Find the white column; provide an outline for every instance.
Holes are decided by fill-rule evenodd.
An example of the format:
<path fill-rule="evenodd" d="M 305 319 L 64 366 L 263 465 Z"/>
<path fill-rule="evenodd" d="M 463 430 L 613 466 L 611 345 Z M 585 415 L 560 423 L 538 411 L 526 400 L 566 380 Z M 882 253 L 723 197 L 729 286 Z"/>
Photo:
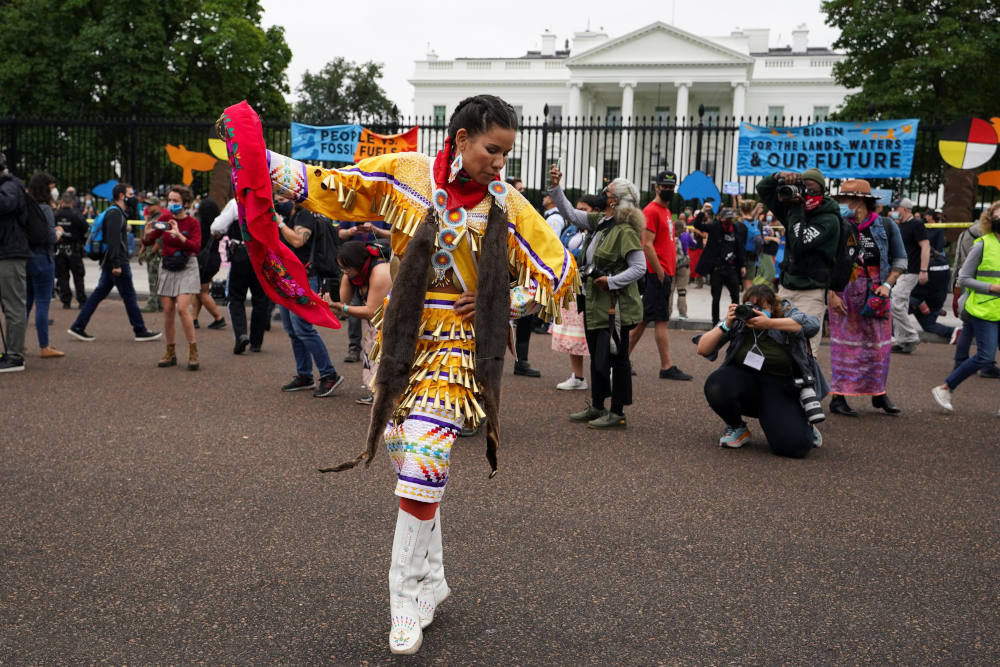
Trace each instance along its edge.
<path fill-rule="evenodd" d="M 633 117 L 634 113 L 634 90 L 637 83 L 633 81 L 619 83 L 623 90 L 622 99 L 622 121 L 626 128 L 634 125 Z M 619 168 L 619 172 L 618 176 L 625 176 L 626 172 L 626 167 L 630 162 L 630 129 L 623 129 L 621 134 Z"/>
<path fill-rule="evenodd" d="M 746 81 L 736 81 L 731 84 L 733 88 L 733 116 L 738 127 L 745 113 L 746 89 Z M 731 172 L 727 180 L 737 180 L 738 151 L 738 141 L 734 141 L 731 164 Z"/>
<path fill-rule="evenodd" d="M 581 181 L 586 179 L 583 175 L 583 166 L 578 163 L 579 158 L 580 130 L 570 130 L 567 145 L 567 151 L 566 160 L 562 167 L 564 174 L 564 188 L 577 187 L 576 176 L 580 175 Z M 570 86 L 568 107 L 564 125 L 576 126 L 582 123 L 582 84 L 571 81 Z"/>
<path fill-rule="evenodd" d="M 677 98 L 675 110 L 675 125 L 679 127 L 686 125 L 688 110 L 689 90 L 692 84 L 690 81 L 679 81 L 674 83 L 677 89 Z M 675 141 L 675 145 L 673 163 L 670 167 L 681 179 L 685 175 L 682 171 L 682 167 L 684 154 L 690 152 L 690 147 L 686 146 L 688 135 L 683 132 L 678 132 Z"/>

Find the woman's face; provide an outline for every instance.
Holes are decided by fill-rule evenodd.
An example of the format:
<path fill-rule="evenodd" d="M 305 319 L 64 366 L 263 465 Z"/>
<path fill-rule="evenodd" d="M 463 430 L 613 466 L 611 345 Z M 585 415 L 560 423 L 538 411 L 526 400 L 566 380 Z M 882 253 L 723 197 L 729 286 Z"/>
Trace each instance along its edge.
<path fill-rule="evenodd" d="M 460 129 L 456 134 L 456 148 L 461 153 L 463 169 L 478 185 L 487 185 L 497 178 L 504 167 L 515 142 L 516 130 L 501 128 L 495 125 L 484 133 L 474 136 L 469 135 L 468 130 Z"/>
<path fill-rule="evenodd" d="M 357 268 L 349 267 L 339 264 L 340 267 L 344 275 L 346 275 L 349 279 L 353 279 L 359 275 L 359 271 Z"/>
<path fill-rule="evenodd" d="M 583 201 L 579 201 L 576 205 L 576 209 L 583 211 L 588 213 L 593 211 L 593 209 L 590 205 Z"/>
<path fill-rule="evenodd" d="M 167 194 L 167 201 L 168 205 L 173 204 L 183 204 L 183 200 L 181 196 L 178 192 L 172 191 Z"/>

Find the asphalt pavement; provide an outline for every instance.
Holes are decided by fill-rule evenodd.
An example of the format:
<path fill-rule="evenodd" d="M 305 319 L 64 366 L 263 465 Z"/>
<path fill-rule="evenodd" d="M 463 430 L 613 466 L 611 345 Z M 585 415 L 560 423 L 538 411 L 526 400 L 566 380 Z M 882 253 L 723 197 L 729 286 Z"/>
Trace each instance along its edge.
<path fill-rule="evenodd" d="M 371 469 L 321 475 L 315 468 L 349 459 L 361 448 L 369 411 L 353 401 L 362 394 L 360 364 L 343 364 L 347 331 L 322 331 L 345 383 L 330 399 L 278 390 L 295 373 L 288 340 L 275 322 L 260 354 L 232 355 L 232 330 L 198 330 L 202 370 L 155 367 L 163 342 L 134 343 L 121 301 L 103 302 L 88 329 L 98 340 L 85 344 L 64 333 L 76 311 L 53 309 L 52 341 L 67 357 L 42 361 L 30 326 L 26 372 L 0 376 L 3 424 L 0 464 L 0 664 L 449 664 L 997 664 L 1000 660 L 998 597 L 998 441 L 1000 382 L 972 377 L 955 394 L 955 413 L 946 415 L 931 399 L 929 388 L 948 374 L 953 347 L 929 343 L 893 360 L 888 390 L 904 414 L 887 417 L 856 398 L 860 419 L 830 417 L 821 426 L 826 444 L 803 461 L 772 456 L 752 420 L 753 442 L 739 451 L 717 447 L 723 424 L 706 405 L 701 386 L 715 365 L 695 356 L 688 331 L 671 332 L 673 358 L 694 382 L 661 381 L 651 335 L 636 350 L 635 398 L 625 431 L 596 432 L 566 420 L 587 395 L 553 388 L 570 374 L 566 357 L 551 350 L 548 336 L 532 337 L 530 361 L 542 371 L 541 379 L 512 376 L 510 359 L 503 382 L 501 472 L 489 481 L 483 436 L 458 441 L 442 513 L 446 572 L 453 594 L 441 607 L 417 657 L 395 660 L 388 651 L 387 575 L 396 504 L 389 458 L 381 450 Z"/>

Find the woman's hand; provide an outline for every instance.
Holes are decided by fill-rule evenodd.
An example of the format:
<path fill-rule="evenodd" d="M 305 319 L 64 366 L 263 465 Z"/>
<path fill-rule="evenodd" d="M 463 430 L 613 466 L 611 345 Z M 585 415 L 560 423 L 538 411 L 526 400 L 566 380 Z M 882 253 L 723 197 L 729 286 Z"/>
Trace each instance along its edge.
<path fill-rule="evenodd" d="M 601 289 L 605 290 L 609 290 L 608 284 L 608 280 L 607 276 L 601 276 L 594 279 L 593 284 Z"/>
<path fill-rule="evenodd" d="M 461 316 L 464 321 L 469 321 L 473 319 L 475 314 L 475 310 L 476 292 L 467 290 L 461 294 L 459 298 L 455 303 L 455 312 Z"/>
<path fill-rule="evenodd" d="M 732 328 L 736 320 L 734 316 L 737 304 L 731 303 L 727 312 L 725 323 L 727 328 Z"/>
<path fill-rule="evenodd" d="M 559 168 L 557 164 L 553 163 L 550 167 L 549 173 L 550 177 L 550 187 L 553 188 L 559 187 L 563 175 Z"/>
<path fill-rule="evenodd" d="M 169 233 L 174 237 L 179 239 L 183 237 L 183 234 L 180 232 L 178 224 L 176 220 L 172 218 L 170 221 L 170 228 Z"/>
<path fill-rule="evenodd" d="M 828 292 L 828 303 L 831 310 L 841 315 L 846 316 L 847 312 L 846 306 L 841 298 L 832 290 Z M 879 289 L 883 289 L 884 286 L 880 286 Z M 888 292 L 887 288 L 885 292 Z"/>
<path fill-rule="evenodd" d="M 768 316 L 763 314 L 760 310 L 753 308 L 752 310 L 756 315 L 746 320 L 747 327 L 757 330 L 773 329 L 773 320 Z"/>

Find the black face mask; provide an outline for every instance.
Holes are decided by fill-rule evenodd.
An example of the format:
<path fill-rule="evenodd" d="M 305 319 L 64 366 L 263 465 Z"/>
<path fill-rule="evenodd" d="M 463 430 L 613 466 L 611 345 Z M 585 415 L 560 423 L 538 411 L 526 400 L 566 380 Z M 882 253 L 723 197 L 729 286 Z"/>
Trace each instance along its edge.
<path fill-rule="evenodd" d="M 671 198 L 674 191 L 663 188 L 659 191 L 658 196 L 661 201 L 665 202 L 669 202 Z"/>
<path fill-rule="evenodd" d="M 279 214 L 285 219 L 286 223 L 291 214 L 293 210 L 293 203 L 289 201 L 284 202 L 276 202 L 274 205 L 275 211 Z"/>

